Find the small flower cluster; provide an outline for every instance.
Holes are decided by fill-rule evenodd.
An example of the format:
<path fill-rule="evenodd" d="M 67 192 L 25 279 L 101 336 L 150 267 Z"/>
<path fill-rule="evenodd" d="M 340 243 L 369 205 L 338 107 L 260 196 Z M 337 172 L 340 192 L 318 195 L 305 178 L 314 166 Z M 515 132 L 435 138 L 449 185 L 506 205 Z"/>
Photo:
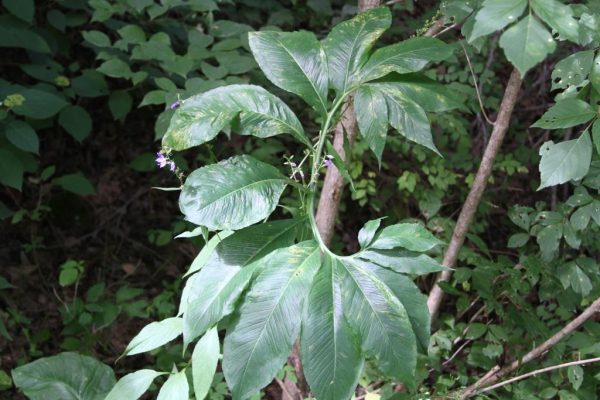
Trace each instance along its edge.
<path fill-rule="evenodd" d="M 329 167 L 333 166 L 333 161 L 334 157 L 331 155 L 326 155 L 324 161 L 324 166 L 328 168 L 331 168 Z"/>
<path fill-rule="evenodd" d="M 163 168 L 167 166 L 169 166 L 170 171 L 174 172 L 176 169 L 176 165 L 174 161 L 170 160 L 167 153 L 166 153 L 162 150 L 158 152 L 157 153 L 157 157 L 155 161 L 156 161 L 157 165 L 159 168 Z"/>

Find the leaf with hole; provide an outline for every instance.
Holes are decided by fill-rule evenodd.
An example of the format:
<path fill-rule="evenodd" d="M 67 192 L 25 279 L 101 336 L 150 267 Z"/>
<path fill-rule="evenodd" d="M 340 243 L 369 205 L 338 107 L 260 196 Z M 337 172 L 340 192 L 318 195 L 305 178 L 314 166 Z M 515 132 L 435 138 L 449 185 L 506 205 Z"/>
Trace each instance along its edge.
<path fill-rule="evenodd" d="M 583 124 L 593 119 L 596 115 L 596 113 L 592 106 L 582 100 L 572 98 L 570 99 L 562 100 L 550 108 L 532 127 L 546 129 L 555 129 L 568 128 Z"/>

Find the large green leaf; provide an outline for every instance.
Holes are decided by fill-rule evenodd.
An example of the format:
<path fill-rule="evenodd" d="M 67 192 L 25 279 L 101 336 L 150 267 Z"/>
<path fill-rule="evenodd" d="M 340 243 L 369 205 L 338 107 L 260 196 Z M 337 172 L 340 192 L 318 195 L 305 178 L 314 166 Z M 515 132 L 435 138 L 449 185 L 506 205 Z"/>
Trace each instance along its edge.
<path fill-rule="evenodd" d="M 213 327 L 212 329 L 208 330 L 204 336 L 200 339 L 194 349 L 192 356 L 192 372 L 194 392 L 196 400 L 203 400 L 206 396 L 212 384 L 220 354 L 220 346 L 217 328 Z"/>
<path fill-rule="evenodd" d="M 363 85 L 356 91 L 354 99 L 354 108 L 360 133 L 377 158 L 380 165 L 383 152 L 386 142 L 388 127 L 388 112 L 386 99 L 383 93 L 373 86 L 367 85 Z"/>
<path fill-rule="evenodd" d="M 163 385 L 158 393 L 157 400 L 189 400 L 189 386 L 186 375 L 185 370 L 181 371 L 170 375 L 166 382 Z"/>
<path fill-rule="evenodd" d="M 29 25 L 7 14 L 0 15 L 0 48 L 6 47 L 11 48 L 21 48 L 42 53 L 51 53 L 51 50 L 44 38 L 33 31 Z"/>
<path fill-rule="evenodd" d="M 182 333 L 183 325 L 182 319 L 177 317 L 171 317 L 158 322 L 153 322 L 145 326 L 131 341 L 128 345 L 124 353 L 127 355 L 133 355 L 149 351 L 157 348 L 169 342 L 177 337 Z"/>
<path fill-rule="evenodd" d="M 364 361 L 358 340 L 350 328 L 342 310 L 342 291 L 340 285 L 342 280 L 337 274 L 339 267 L 333 269 L 332 264 L 339 263 L 337 259 L 325 257 L 321 268 L 315 277 L 309 296 L 305 315 L 302 326 L 301 343 L 301 350 L 303 370 L 309 385 L 316 398 L 322 400 L 329 400 L 350 399 L 356 387 Z"/>
<path fill-rule="evenodd" d="M 429 121 L 425 112 L 422 107 L 404 94 L 401 88 L 394 83 L 383 82 L 363 84 L 357 92 L 358 104 L 354 104 L 357 111 L 357 119 L 359 123 L 359 128 L 363 127 L 360 133 L 373 142 L 371 148 L 378 150 L 375 154 L 379 156 L 378 151 L 383 149 L 384 142 L 380 143 L 386 134 L 381 129 L 381 121 L 377 116 L 369 115 L 358 108 L 364 108 L 381 110 L 381 97 L 385 98 L 385 102 L 387 106 L 387 117 L 391 126 L 406 138 L 426 147 L 439 154 L 433 140 Z M 371 106 L 370 102 L 375 104 Z"/>
<path fill-rule="evenodd" d="M 504 51 L 507 58 L 519 71 L 522 76 L 526 75 L 527 71 L 546 58 L 546 56 L 554 51 L 556 47 L 556 43 L 551 34 L 533 15 L 529 15 L 503 33 L 499 42 Z"/>
<path fill-rule="evenodd" d="M 392 74 L 385 78 L 387 85 L 402 93 L 405 97 L 410 99 L 418 104 L 427 112 L 441 112 L 463 107 L 462 100 L 457 93 L 445 86 L 421 74 Z"/>
<path fill-rule="evenodd" d="M 215 164 L 200 168 L 191 173 L 186 180 L 181 192 L 179 203 L 181 212 L 185 215 L 186 220 L 213 230 L 235 230 L 243 228 L 265 219 L 273 212 L 287 183 L 286 177 L 281 174 L 275 167 L 259 161 L 248 155 L 242 155 L 233 157 Z"/>
<path fill-rule="evenodd" d="M 223 370 L 234 399 L 246 399 L 257 392 L 270 382 L 284 363 L 299 332 L 304 300 L 308 294 L 312 280 L 320 265 L 320 250 L 315 242 L 309 241 L 276 251 L 260 261 L 265 267 L 254 283 L 239 310 L 239 319 L 228 329 L 224 344 Z"/>
<path fill-rule="evenodd" d="M 12 108 L 15 114 L 34 119 L 44 119 L 52 117 L 69 104 L 62 96 L 44 90 L 34 89 L 25 89 L 18 92 L 26 98 L 22 105 Z"/>
<path fill-rule="evenodd" d="M 327 113 L 328 72 L 325 56 L 320 44 L 313 33 L 307 32 L 254 32 L 248 35 L 250 47 L 257 62 L 269 80 L 281 88 L 298 95 L 302 98 L 323 116 Z"/>
<path fill-rule="evenodd" d="M 423 353 L 427 353 L 430 337 L 430 316 L 427 304 L 427 297 L 421 293 L 419 289 L 410 278 L 387 269 L 375 267 L 371 270 L 378 278 L 388 286 L 404 307 L 407 313 L 417 340 L 420 349 Z"/>
<path fill-rule="evenodd" d="M 514 22 L 521 16 L 527 5 L 527 0 L 485 0 L 480 10 L 475 17 L 475 22 L 471 34 L 468 38 L 470 43 L 478 38 L 484 36 L 501 29 L 509 24 Z"/>
<path fill-rule="evenodd" d="M 590 50 L 577 52 L 569 56 L 557 63 L 551 75 L 552 81 L 552 90 L 559 89 L 565 89 L 572 85 L 577 86 L 584 82 L 588 75 L 592 67 L 594 58 L 594 52 Z"/>
<path fill-rule="evenodd" d="M 534 11 L 542 20 L 556 31 L 563 37 L 575 43 L 579 42 L 579 22 L 573 18 L 573 12 L 570 7 L 557 0 L 531 0 L 531 6 Z"/>
<path fill-rule="evenodd" d="M 541 160 L 539 166 L 541 177 L 541 183 L 538 190 L 546 187 L 564 183 L 570 180 L 580 180 L 588 173 L 592 155 L 592 144 L 589 133 L 586 130 L 578 139 L 570 140 L 561 143 L 555 144 L 551 141 L 544 143 L 540 149 Z"/>
<path fill-rule="evenodd" d="M 362 262 L 351 258 L 344 258 L 336 267 L 344 277 L 342 290 L 344 294 L 342 298 L 342 304 L 345 315 L 354 331 L 360 336 L 363 350 L 367 356 L 376 359 L 378 368 L 387 376 L 397 379 L 410 387 L 415 387 L 414 377 L 416 365 L 417 343 L 406 309 L 394 295 L 390 288 L 365 267 Z"/>
<path fill-rule="evenodd" d="M 385 228 L 378 234 L 373 242 L 368 247 L 378 249 L 392 249 L 397 247 L 401 247 L 411 251 L 422 252 L 427 251 L 443 242 L 432 235 L 426 228 L 419 224 L 415 223 L 402 223 L 389 226 Z"/>
<path fill-rule="evenodd" d="M 39 150 L 39 139 L 34 129 L 28 123 L 18 120 L 12 120 L 5 125 L 6 139 L 19 149 L 38 154 Z"/>
<path fill-rule="evenodd" d="M 593 107 L 584 101 L 574 98 L 562 100 L 549 109 L 532 127 L 547 129 L 556 129 L 573 127 L 587 122 L 596 116 L 596 112 Z"/>
<path fill-rule="evenodd" d="M 335 26 L 324 41 L 323 45 L 327 58 L 330 85 L 340 94 L 345 92 L 360 81 L 359 71 L 368 58 L 368 54 L 374 43 L 391 24 L 391 13 L 387 7 L 379 7 L 359 14 L 351 19 Z"/>
<path fill-rule="evenodd" d="M 390 269 L 398 273 L 422 275 L 449 269 L 437 263 L 434 259 L 426 255 L 408 251 L 388 250 L 367 250 L 356 254 L 356 257 L 367 260 L 373 263 Z"/>
<path fill-rule="evenodd" d="M 184 100 L 181 105 L 175 112 L 162 142 L 163 146 L 176 150 L 182 150 L 202 144 L 211 140 L 220 132 L 229 128 L 243 135 L 252 135 L 262 138 L 268 137 L 283 133 L 289 133 L 304 143 L 311 145 L 304 133 L 302 126 L 292 110 L 278 98 L 260 87 L 252 85 L 232 85 L 220 87 Z"/>
<path fill-rule="evenodd" d="M 247 285 L 259 265 L 255 262 L 278 248 L 292 245 L 297 234 L 297 229 L 303 220 L 279 220 L 245 228 L 222 240 L 211 254 L 204 267 L 199 273 L 192 276 L 184 289 L 181 302 L 180 311 L 184 316 L 184 342 L 189 343 L 202 334 L 224 316 L 232 312 L 234 304 Z"/>
<path fill-rule="evenodd" d="M 163 374 L 163 373 L 148 369 L 144 369 L 128 374 L 121 378 L 112 389 L 104 400 L 121 400 L 125 399 L 130 400 L 137 400 L 146 392 L 156 377 Z"/>
<path fill-rule="evenodd" d="M 420 71 L 430 62 L 437 61 L 443 61 L 452 55 L 453 51 L 452 47 L 437 39 L 425 37 L 416 37 L 396 44 L 377 49 L 371 56 L 366 64 L 361 69 L 360 73 L 362 81 L 368 81 L 382 77 L 392 72 L 403 74 Z"/>
<path fill-rule="evenodd" d="M 45 400 L 50 399 L 73 400 L 103 400 L 116 382 L 112 368 L 92 358 L 74 353 L 62 353 L 55 356 L 40 359 L 12 370 L 12 377 L 15 384 L 30 400 Z"/>

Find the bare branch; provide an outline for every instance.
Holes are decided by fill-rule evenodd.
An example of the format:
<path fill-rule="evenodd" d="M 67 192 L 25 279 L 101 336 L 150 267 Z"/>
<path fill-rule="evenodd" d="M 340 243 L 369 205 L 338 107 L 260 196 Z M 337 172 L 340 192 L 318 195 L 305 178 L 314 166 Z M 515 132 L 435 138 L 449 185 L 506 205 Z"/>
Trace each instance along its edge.
<path fill-rule="evenodd" d="M 501 382 L 496 384 L 477 391 L 474 394 L 484 393 L 512 383 L 521 380 L 534 376 L 538 374 L 547 372 L 571 366 L 588 364 L 598 362 L 600 362 L 600 357 L 588 359 L 570 362 L 552 366 L 540 369 L 518 376 Z"/>
<path fill-rule="evenodd" d="M 557 343 L 565 337 L 580 327 L 585 322 L 596 314 L 595 313 L 600 312 L 600 298 L 598 298 L 576 318 L 571 321 L 559 331 L 539 346 L 536 347 L 521 358 L 513 362 L 509 365 L 501 369 L 499 366 L 496 366 L 474 384 L 468 387 L 461 395 L 461 399 L 466 399 L 476 394 L 479 388 L 492 385 L 508 374 L 514 371 L 522 365 L 536 359 L 544 354 Z"/>
<path fill-rule="evenodd" d="M 459 216 L 450 242 L 445 254 L 442 264 L 451 268 L 455 266 L 467 233 L 484 191 L 491 173 L 494 161 L 500 149 L 509 124 L 522 82 L 519 72 L 515 69 L 510 76 L 491 137 L 485 151 L 473 184 Z M 444 293 L 437 283 L 450 280 L 452 271 L 444 271 L 436 277 L 436 283 L 430 292 L 428 299 L 428 306 L 432 320 L 436 319 Z"/>

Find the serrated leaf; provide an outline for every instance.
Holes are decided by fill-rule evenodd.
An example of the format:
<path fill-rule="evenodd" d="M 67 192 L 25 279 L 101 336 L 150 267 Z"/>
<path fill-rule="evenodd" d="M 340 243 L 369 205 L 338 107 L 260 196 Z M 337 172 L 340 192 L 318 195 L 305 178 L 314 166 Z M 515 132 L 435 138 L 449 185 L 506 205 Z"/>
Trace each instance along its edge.
<path fill-rule="evenodd" d="M 423 37 L 416 37 L 388 46 L 378 49 L 370 56 L 366 64 L 360 69 L 361 81 L 365 82 L 379 78 L 394 72 L 401 74 L 416 72 L 422 70 L 429 62 L 442 61 L 450 57 L 453 53 L 453 47 L 435 38 Z"/>
<path fill-rule="evenodd" d="M 596 116 L 596 113 L 592 106 L 585 101 L 574 98 L 570 98 L 558 102 L 547 111 L 532 127 L 546 129 L 553 129 L 568 128 L 582 124 L 589 121 Z"/>
<path fill-rule="evenodd" d="M 365 248 L 369 246 L 373 240 L 378 229 L 379 229 L 381 222 L 383 218 L 379 218 L 377 219 L 368 221 L 361 229 L 358 234 L 358 241 L 361 248 Z"/>
<path fill-rule="evenodd" d="M 145 326 L 130 342 L 124 352 L 124 355 L 130 356 L 153 350 L 171 341 L 180 335 L 183 329 L 183 319 L 176 317 L 171 317 L 158 322 L 153 322 Z"/>
<path fill-rule="evenodd" d="M 146 392 L 156 377 L 163 374 L 163 373 L 148 369 L 144 369 L 128 374 L 120 379 L 108 394 L 104 400 L 121 400 L 125 399 L 132 400 L 137 400 Z"/>
<path fill-rule="evenodd" d="M 6 139 L 16 147 L 22 150 L 33 153 L 38 154 L 39 150 L 39 139 L 34 129 L 27 123 L 19 120 L 11 120 L 5 127 Z"/>
<path fill-rule="evenodd" d="M 392 270 L 398 273 L 406 274 L 423 275 L 439 271 L 450 270 L 443 266 L 430 257 L 426 255 L 414 252 L 393 250 L 366 250 L 358 253 L 354 256 L 366 260 L 373 263 Z"/>
<path fill-rule="evenodd" d="M 574 18 L 572 9 L 568 6 L 557 0 L 531 0 L 531 6 L 533 10 L 542 20 L 556 31 L 563 37 L 574 43 L 579 43 L 579 23 Z"/>
<path fill-rule="evenodd" d="M 511 23 L 515 22 L 521 16 L 527 5 L 527 0 L 485 0 L 480 11 L 476 14 L 473 29 L 468 39 L 471 43 L 481 36 L 484 36 L 501 29 Z"/>
<path fill-rule="evenodd" d="M 323 47 L 327 57 L 330 84 L 338 94 L 342 94 L 359 82 L 360 78 L 358 73 L 362 66 L 368 60 L 368 54 L 374 43 L 391 24 L 391 13 L 387 7 L 378 7 L 359 14 L 353 18 L 335 26 L 323 42 Z"/>
<path fill-rule="evenodd" d="M 69 352 L 40 359 L 12 370 L 12 377 L 15 384 L 30 400 L 45 400 L 50 399 L 73 400 L 104 400 L 107 394 L 116 382 L 112 368 L 92 358 Z"/>
<path fill-rule="evenodd" d="M 378 368 L 387 376 L 396 379 L 410 387 L 415 387 L 414 377 L 416 365 L 417 343 L 406 309 L 383 282 L 354 259 L 343 259 L 336 267 L 344 277 L 342 289 L 343 293 L 342 302 L 345 315 L 354 331 L 358 334 L 361 340 L 363 350 L 368 357 L 376 358 Z"/>
<path fill-rule="evenodd" d="M 223 371 L 234 398 L 245 399 L 257 392 L 271 381 L 285 361 L 300 330 L 300 317 L 302 313 L 304 300 L 308 295 L 313 278 L 321 263 L 320 250 L 315 242 L 310 241 L 275 251 L 260 261 L 264 266 L 239 309 L 239 319 L 228 329 L 224 343 Z"/>
<path fill-rule="evenodd" d="M 581 231 L 585 229 L 588 225 L 593 213 L 594 208 L 594 204 L 592 203 L 579 208 L 570 216 L 570 223 L 573 229 L 577 231 Z"/>
<path fill-rule="evenodd" d="M 157 400 L 189 400 L 189 386 L 186 375 L 185 370 L 183 370 L 175 374 L 171 374 L 167 380 L 163 385 L 158 393 Z"/>
<path fill-rule="evenodd" d="M 192 356 L 192 372 L 194 393 L 196 400 L 203 400 L 209 392 L 216 370 L 220 354 L 220 346 L 217 328 L 213 327 L 205 333 L 205 335 L 199 340 L 194 349 Z"/>
<path fill-rule="evenodd" d="M 592 67 L 594 59 L 594 51 L 580 51 L 565 58 L 557 63 L 552 73 L 552 85 L 551 90 L 560 89 L 565 89 L 571 86 L 576 86 L 581 84 L 587 77 Z"/>
<path fill-rule="evenodd" d="M 189 343 L 219 321 L 222 317 L 231 313 L 235 302 L 245 289 L 249 281 L 260 266 L 256 262 L 271 252 L 279 248 L 292 245 L 296 236 L 296 231 L 303 220 L 279 220 L 249 227 L 236 232 L 221 241 L 212 253 L 201 271 L 190 278 L 183 291 L 179 314 L 184 314 L 184 342 Z"/>
<path fill-rule="evenodd" d="M 278 98 L 258 86 L 248 85 L 231 85 L 214 89 L 199 95 L 191 97 L 183 101 L 182 105 L 177 109 L 163 138 L 162 146 L 176 150 L 182 150 L 202 144 L 211 140 L 220 132 L 230 127 L 236 132 L 245 135 L 252 135 L 262 138 L 268 137 L 283 133 L 289 133 L 304 143 L 311 145 L 305 135 L 301 124 L 289 107 Z"/>
<path fill-rule="evenodd" d="M 265 219 L 273 212 L 287 183 L 286 177 L 281 174 L 275 167 L 257 160 L 247 155 L 233 157 L 223 161 L 197 169 L 189 175 L 184 184 L 179 200 L 180 210 L 185 216 L 186 220 L 213 230 L 235 230 L 243 228 Z"/>
<path fill-rule="evenodd" d="M 327 113 L 328 72 L 325 56 L 320 44 L 313 33 L 307 32 L 254 32 L 249 34 L 249 44 L 255 59 L 269 80 L 281 88 L 298 95 L 302 98 L 324 117 Z"/>
<path fill-rule="evenodd" d="M 545 59 L 547 55 L 551 54 L 556 49 L 556 43 L 552 36 L 540 22 L 532 15 L 528 15 L 501 35 L 499 43 L 503 49 L 507 58 L 519 71 L 522 77 L 533 67 Z"/>
<path fill-rule="evenodd" d="M 551 141 L 544 143 L 540 149 L 541 160 L 539 166 L 541 177 L 541 183 L 538 190 L 546 187 L 564 183 L 573 180 L 582 180 L 589 171 L 592 153 L 592 144 L 589 133 L 586 131 L 577 139 L 569 140 L 561 143 L 555 144 Z"/>
<path fill-rule="evenodd" d="M 386 143 L 387 134 L 389 121 L 387 104 L 386 99 L 383 93 L 375 87 L 370 85 L 363 85 L 356 91 L 354 99 L 354 108 L 359 129 L 359 132 L 375 155 L 380 165 L 383 151 Z"/>
<path fill-rule="evenodd" d="M 356 387 L 364 363 L 358 339 L 351 330 L 342 310 L 342 293 L 340 285 L 341 280 L 332 265 L 338 261 L 329 257 L 325 257 L 321 268 L 315 277 L 308 299 L 307 309 L 303 320 L 300 349 L 303 368 L 308 383 L 312 391 L 318 399 L 327 400 L 347 399 L 351 397 Z"/>
<path fill-rule="evenodd" d="M 398 247 L 402 247 L 411 251 L 422 252 L 427 251 L 438 245 L 443 243 L 421 225 L 414 223 L 402 223 L 389 226 L 383 229 L 376 237 L 374 241 L 370 244 L 369 248 L 380 249 L 392 249 Z"/>

